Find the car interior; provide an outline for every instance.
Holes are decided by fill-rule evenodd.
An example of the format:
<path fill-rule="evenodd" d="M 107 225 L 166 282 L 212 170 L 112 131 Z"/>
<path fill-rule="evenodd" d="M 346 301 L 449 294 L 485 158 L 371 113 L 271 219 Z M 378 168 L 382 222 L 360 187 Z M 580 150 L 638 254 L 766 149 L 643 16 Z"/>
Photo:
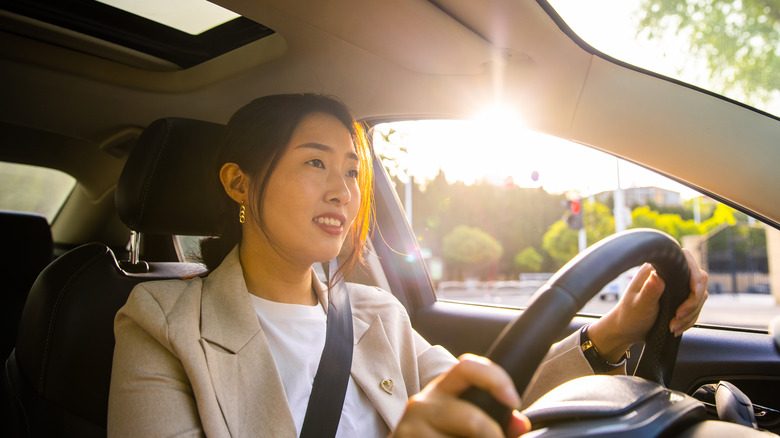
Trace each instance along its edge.
<path fill-rule="evenodd" d="M 198 238 L 214 235 L 219 212 L 214 200 L 220 189 L 212 161 L 230 115 L 254 98 L 277 93 L 315 92 L 339 97 L 369 130 L 384 123 L 437 119 L 467 120 L 494 103 L 511 104 L 525 128 L 599 151 L 663 175 L 761 223 L 769 235 L 780 228 L 780 205 L 771 192 L 780 182 L 775 163 L 780 162 L 780 117 L 771 107 L 764 109 L 611 57 L 585 42 L 549 2 L 518 0 L 333 0 L 216 0 L 199 6 L 163 1 L 185 25 L 197 25 L 196 10 L 218 22 L 183 31 L 108 0 L 0 0 L 0 164 L 19 167 L 0 167 L 0 198 L 29 200 L 28 189 L 62 196 L 53 213 L 0 205 L 0 223 L 6 235 L 3 245 L 2 335 L 1 434 L 5 436 L 105 436 L 115 314 L 138 282 L 205 275 L 205 268 L 187 250 Z M 535 436 L 775 436 L 780 429 L 780 311 L 770 324 L 754 328 L 702 322 L 675 341 L 663 336 L 632 349 L 628 368 L 643 380 L 598 378 L 592 385 L 613 391 L 593 391 L 594 386 L 564 387 L 529 410 Z M 375 224 L 364 265 L 348 279 L 388 289 L 406 308 L 415 330 L 432 344 L 440 344 L 453 353 L 499 354 L 541 358 L 549 345 L 599 316 L 578 311 L 610 280 L 646 258 L 679 266 L 679 244 L 650 231 L 632 232 L 591 248 L 546 284 L 530 305 L 515 306 L 444 299 L 408 215 L 410 208 L 387 164 L 390 159 L 374 149 Z M 42 189 L 12 172 L 32 176 L 32 167 L 51 169 L 69 177 Z M 509 370 L 520 381 L 539 364 L 530 359 Z M 499 159 L 482 154 L 483 144 L 472 144 L 468 152 L 474 162 Z M 577 289 L 575 301 L 552 298 L 559 289 Z M 530 324 L 539 335 L 522 337 Z M 610 404 L 609 413 L 591 407 Z M 605 403 L 599 392 L 616 396 Z"/>

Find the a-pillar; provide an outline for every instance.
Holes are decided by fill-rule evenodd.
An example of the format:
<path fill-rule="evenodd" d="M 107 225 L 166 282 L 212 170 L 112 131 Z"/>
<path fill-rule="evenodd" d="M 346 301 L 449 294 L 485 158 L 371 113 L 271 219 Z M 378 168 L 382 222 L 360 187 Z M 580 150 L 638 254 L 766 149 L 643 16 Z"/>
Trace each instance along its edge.
<path fill-rule="evenodd" d="M 769 279 L 771 291 L 775 299 L 775 303 L 780 305 L 780 231 L 770 226 L 766 225 L 765 227 L 766 233 L 767 251 L 769 270 Z"/>

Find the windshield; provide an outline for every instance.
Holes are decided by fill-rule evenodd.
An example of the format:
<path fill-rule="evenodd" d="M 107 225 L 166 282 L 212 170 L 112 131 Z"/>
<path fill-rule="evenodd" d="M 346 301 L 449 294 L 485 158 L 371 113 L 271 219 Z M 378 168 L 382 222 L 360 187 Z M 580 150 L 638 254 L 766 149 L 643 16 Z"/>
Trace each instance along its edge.
<path fill-rule="evenodd" d="M 572 30 L 583 40 L 597 50 L 619 60 L 708 90 L 780 117 L 780 14 L 780 4 L 776 1 L 752 0 L 669 1 L 663 0 L 549 0 L 550 4 Z"/>
<path fill-rule="evenodd" d="M 708 270 L 710 296 L 698 321 L 702 324 L 765 330 L 780 313 L 780 289 L 768 272 L 780 232 L 743 213 L 654 172 L 583 145 L 530 131 L 493 129 L 478 121 L 450 120 L 419 120 L 377 124 L 373 129 L 373 145 L 386 170 L 413 231 L 439 300 L 521 308 L 527 306 L 534 293 L 560 268 L 588 246 L 619 231 L 634 228 L 650 228 L 663 231 L 690 250 L 699 265 Z M 608 284 L 580 312 L 602 316 L 613 307 L 638 269 L 632 268 Z M 474 160 L 474 144 L 489 159 Z M 491 132 L 490 141 L 485 141 L 485 132 Z"/>

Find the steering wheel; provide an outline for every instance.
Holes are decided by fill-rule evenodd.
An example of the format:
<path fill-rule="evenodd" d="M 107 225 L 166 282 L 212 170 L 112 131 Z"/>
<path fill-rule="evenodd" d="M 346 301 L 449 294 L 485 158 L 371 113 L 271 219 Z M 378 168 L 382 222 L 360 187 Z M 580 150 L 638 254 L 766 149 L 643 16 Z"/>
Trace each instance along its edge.
<path fill-rule="evenodd" d="M 662 232 L 646 229 L 635 229 L 616 234 L 599 242 L 580 254 L 563 267 L 543 286 L 537 291 L 526 310 L 505 328 L 488 351 L 487 357 L 502 366 L 512 377 L 518 393 L 522 394 L 557 336 L 564 331 L 577 312 L 606 285 L 621 273 L 632 267 L 648 262 L 652 264 L 665 283 L 665 290 L 659 302 L 659 313 L 645 340 L 645 346 L 635 375 L 665 386 L 669 384 L 676 359 L 680 340 L 670 333 L 668 326 L 677 308 L 689 294 L 690 273 L 685 256 L 676 240 Z M 511 409 L 499 403 L 483 390 L 474 387 L 461 396 L 478 405 L 506 428 L 511 417 Z"/>

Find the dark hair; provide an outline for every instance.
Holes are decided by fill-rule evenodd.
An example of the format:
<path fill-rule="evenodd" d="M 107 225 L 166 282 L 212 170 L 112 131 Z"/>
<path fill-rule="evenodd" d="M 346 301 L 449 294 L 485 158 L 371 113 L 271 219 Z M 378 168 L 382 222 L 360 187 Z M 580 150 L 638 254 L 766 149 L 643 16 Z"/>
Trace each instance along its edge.
<path fill-rule="evenodd" d="M 335 98 L 317 94 L 295 94 L 273 95 L 256 99 L 238 110 L 231 118 L 227 126 L 227 132 L 218 152 L 216 166 L 213 176 L 218 181 L 219 170 L 226 163 L 235 163 L 254 181 L 251 190 L 255 193 L 248 207 L 252 219 L 265 231 L 259 212 L 269 179 L 277 165 L 296 128 L 305 117 L 313 113 L 324 113 L 336 117 L 350 132 L 359 161 L 358 181 L 361 198 L 359 210 L 350 230 L 345 246 L 348 250 L 342 261 L 339 271 L 343 275 L 362 261 L 362 256 L 372 219 L 372 173 L 371 156 L 364 129 L 354 120 L 346 106 Z M 210 271 L 217 267 L 241 239 L 241 226 L 238 220 L 240 206 L 221 190 L 222 212 L 219 236 L 205 239 L 201 243 L 201 259 Z"/>

